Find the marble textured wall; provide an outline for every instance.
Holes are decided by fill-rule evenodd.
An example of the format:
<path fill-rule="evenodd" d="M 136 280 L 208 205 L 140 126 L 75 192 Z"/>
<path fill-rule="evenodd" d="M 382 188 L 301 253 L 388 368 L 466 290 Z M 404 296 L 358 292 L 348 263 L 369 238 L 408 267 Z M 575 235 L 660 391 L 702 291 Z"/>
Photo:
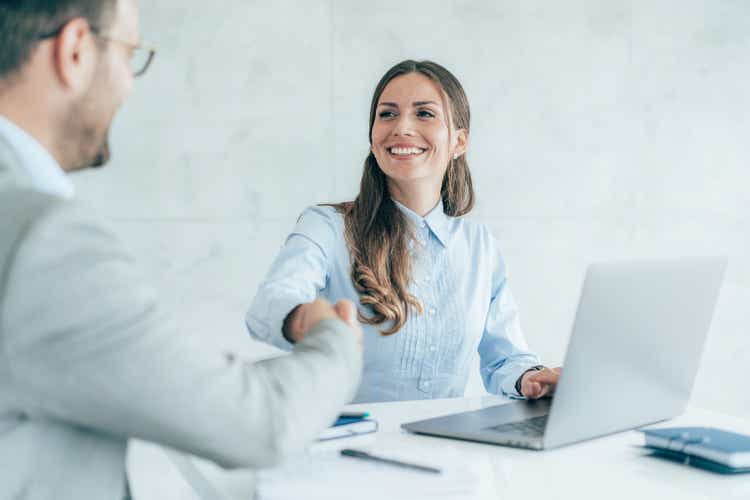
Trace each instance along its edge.
<path fill-rule="evenodd" d="M 209 335 L 219 347 L 265 357 L 274 351 L 246 338 L 242 318 L 260 280 L 299 212 L 308 204 L 349 198 L 356 191 L 367 144 L 367 114 L 373 85 L 390 65 L 404 58 L 432 58 L 453 70 L 466 86 L 473 112 L 470 160 L 480 200 L 473 216 L 488 223 L 504 247 L 529 342 L 551 364 L 562 360 L 586 263 L 613 258 L 727 253 L 731 260 L 695 392 L 695 404 L 750 417 L 750 397 L 743 380 L 750 363 L 750 169 L 750 92 L 745 90 L 750 74 L 750 5 L 740 0 L 585 1 L 364 1 L 314 0 L 198 2 L 198 0 L 142 2 L 142 32 L 161 47 L 156 61 L 120 114 L 113 131 L 114 162 L 103 171 L 75 175 L 79 194 L 110 220 L 150 271 L 168 306 L 176 309 L 186 340 Z M 482 392 L 477 374 L 472 375 L 469 393 Z"/>

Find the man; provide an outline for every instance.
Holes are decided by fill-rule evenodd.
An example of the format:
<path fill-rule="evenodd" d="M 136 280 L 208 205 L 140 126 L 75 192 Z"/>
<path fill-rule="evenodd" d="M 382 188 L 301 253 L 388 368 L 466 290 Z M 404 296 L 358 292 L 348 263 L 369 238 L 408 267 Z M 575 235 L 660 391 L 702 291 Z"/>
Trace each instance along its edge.
<path fill-rule="evenodd" d="M 137 0 L 0 0 L 0 297 L 0 499 L 119 499 L 128 493 L 124 465 L 127 437 L 139 437 L 200 455 L 227 467 L 268 465 L 304 445 L 333 420 L 340 407 L 354 395 L 361 372 L 361 335 L 351 303 L 316 303 L 304 319 L 306 334 L 290 355 L 252 364 L 188 349 L 158 307 L 151 290 L 142 283 L 132 261 L 113 235 L 72 199 L 73 189 L 64 173 L 92 164 L 103 165 L 110 155 L 106 137 L 114 114 L 133 89 L 133 77 L 146 67 L 130 68 L 139 43 Z"/>

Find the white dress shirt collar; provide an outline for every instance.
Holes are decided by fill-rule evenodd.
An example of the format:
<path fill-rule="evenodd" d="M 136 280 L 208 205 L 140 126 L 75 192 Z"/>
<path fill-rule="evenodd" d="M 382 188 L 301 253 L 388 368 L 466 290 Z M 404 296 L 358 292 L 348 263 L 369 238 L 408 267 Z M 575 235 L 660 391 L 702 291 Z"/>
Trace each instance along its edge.
<path fill-rule="evenodd" d="M 6 118 L 0 115 L 0 134 L 8 143 L 21 160 L 21 165 L 30 177 L 33 189 L 49 194 L 65 198 L 72 198 L 74 194 L 74 187 L 64 171 L 53 157 L 40 143 L 24 130 Z"/>

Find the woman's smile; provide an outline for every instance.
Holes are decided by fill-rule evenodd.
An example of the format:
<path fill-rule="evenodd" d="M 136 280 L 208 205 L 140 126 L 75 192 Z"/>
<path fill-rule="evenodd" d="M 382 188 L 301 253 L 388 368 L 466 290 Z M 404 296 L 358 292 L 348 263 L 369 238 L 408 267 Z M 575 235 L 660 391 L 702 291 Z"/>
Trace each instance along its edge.
<path fill-rule="evenodd" d="M 391 158 L 400 161 L 413 159 L 421 156 L 426 152 L 428 148 L 422 147 L 408 143 L 398 143 L 386 147 L 386 150 Z"/>

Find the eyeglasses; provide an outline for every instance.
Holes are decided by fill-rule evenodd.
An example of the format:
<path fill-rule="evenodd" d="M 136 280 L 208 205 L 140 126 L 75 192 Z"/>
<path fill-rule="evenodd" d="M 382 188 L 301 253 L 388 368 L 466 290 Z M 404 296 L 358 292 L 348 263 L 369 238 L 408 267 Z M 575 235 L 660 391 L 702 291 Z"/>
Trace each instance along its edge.
<path fill-rule="evenodd" d="M 110 42 L 118 43 L 128 48 L 131 52 L 130 63 L 133 76 L 138 77 L 142 76 L 147 70 L 151 64 L 156 54 L 157 49 L 153 45 L 142 43 L 135 44 L 118 38 L 103 34 L 96 26 L 90 26 L 91 32 L 97 37 L 103 40 Z M 43 40 L 56 37 L 60 34 L 69 21 L 68 21 L 55 30 L 38 36 L 37 40 Z"/>

